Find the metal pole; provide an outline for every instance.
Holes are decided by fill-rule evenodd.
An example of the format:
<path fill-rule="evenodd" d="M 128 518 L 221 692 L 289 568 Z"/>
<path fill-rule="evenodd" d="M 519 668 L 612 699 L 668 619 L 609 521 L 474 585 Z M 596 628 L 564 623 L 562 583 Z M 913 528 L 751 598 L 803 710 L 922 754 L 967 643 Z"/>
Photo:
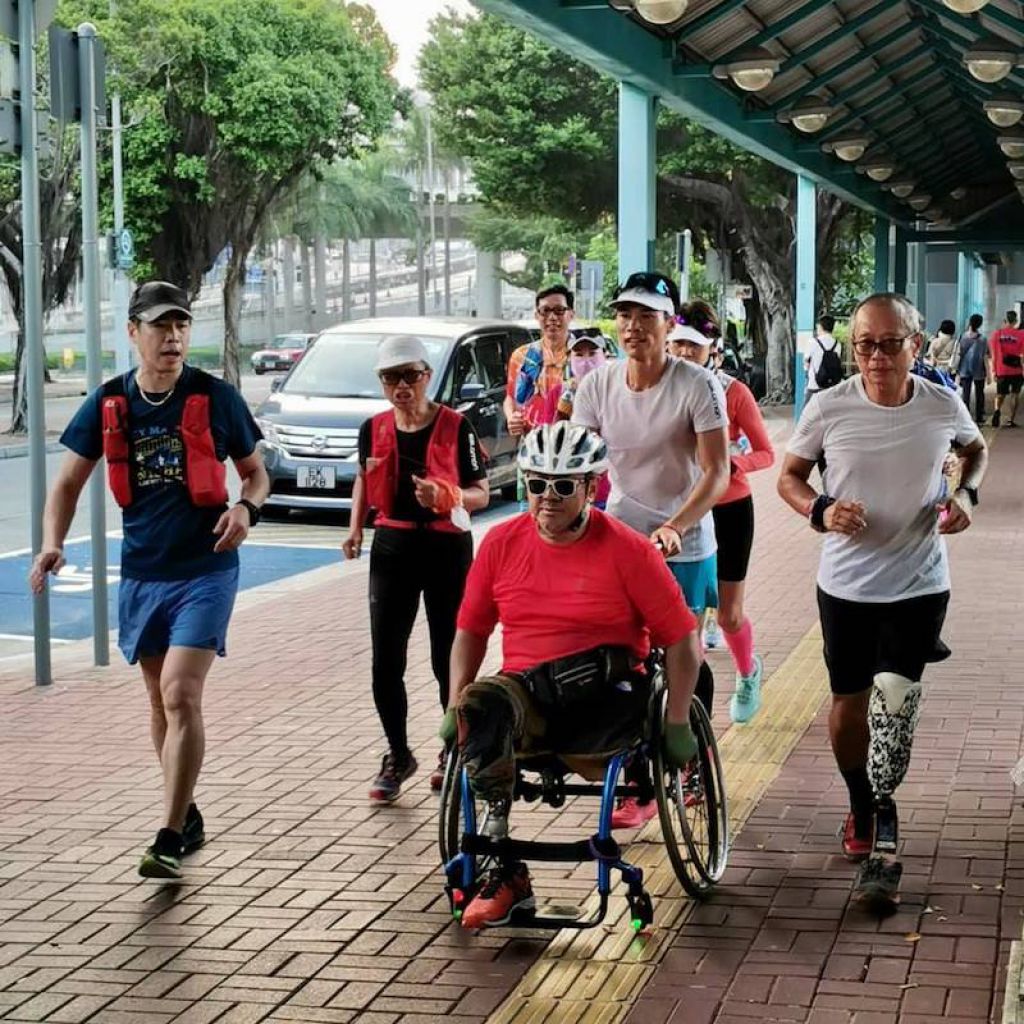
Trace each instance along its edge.
<path fill-rule="evenodd" d="M 43 512 L 46 495 L 44 380 L 45 354 L 42 332 L 42 252 L 40 219 L 35 80 L 36 61 L 33 2 L 20 2 L 18 6 L 19 50 L 19 84 L 21 100 L 22 144 L 21 166 L 23 269 L 23 320 L 29 442 L 29 484 L 32 556 L 41 552 L 43 536 Z M 48 590 L 33 598 L 34 665 L 36 685 L 49 685 L 52 681 L 50 651 L 50 615 Z"/>
<path fill-rule="evenodd" d="M 87 386 L 91 393 L 102 384 L 102 363 L 99 278 L 100 270 L 98 223 L 97 126 L 95 62 L 96 28 L 90 23 L 83 23 L 76 28 L 79 44 L 79 79 L 82 108 L 81 125 L 81 186 L 82 220 L 83 306 L 87 361 Z M 109 637 L 105 516 L 105 485 L 102 473 L 93 473 L 90 483 L 90 505 L 94 646 L 95 665 L 109 665 Z"/>
<path fill-rule="evenodd" d="M 431 312 L 436 312 L 438 303 L 437 267 L 436 256 L 436 223 L 434 175 L 432 130 L 430 109 L 427 105 L 424 109 L 426 127 L 427 171 L 429 198 L 430 243 L 431 247 L 430 262 L 432 301 Z"/>
<path fill-rule="evenodd" d="M 113 309 L 112 313 L 114 350 L 117 373 L 122 374 L 131 368 L 131 354 L 127 331 L 129 296 L 130 287 L 127 275 L 116 262 L 113 271 Z M 121 98 L 118 92 L 113 93 L 111 100 L 113 186 L 113 209 L 115 238 L 119 239 L 124 227 L 123 163 L 122 158 L 122 121 Z"/>
<path fill-rule="evenodd" d="M 680 269 L 680 280 L 679 285 L 680 297 L 681 303 L 688 303 L 689 299 L 689 269 L 692 257 L 692 234 L 691 229 L 687 228 L 682 232 L 683 236 L 682 267 Z"/>

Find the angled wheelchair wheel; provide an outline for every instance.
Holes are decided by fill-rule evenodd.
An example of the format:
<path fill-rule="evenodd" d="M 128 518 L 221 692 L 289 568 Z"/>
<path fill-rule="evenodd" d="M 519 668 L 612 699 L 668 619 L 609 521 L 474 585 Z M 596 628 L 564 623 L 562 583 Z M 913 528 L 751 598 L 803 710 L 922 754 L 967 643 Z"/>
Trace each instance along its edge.
<path fill-rule="evenodd" d="M 690 721 L 698 743 L 698 754 L 683 770 L 677 770 L 668 765 L 663 756 L 661 738 L 664 731 L 664 719 L 667 697 L 662 693 L 653 749 L 654 786 L 664 840 L 674 870 L 686 892 L 694 898 L 703 898 L 723 875 L 728 858 L 729 840 L 727 803 L 721 764 L 710 720 L 703 706 L 696 697 L 692 700 Z"/>
<path fill-rule="evenodd" d="M 439 851 L 442 865 L 446 865 L 459 854 L 462 836 L 466 831 L 465 810 L 463 796 L 463 760 L 457 749 L 452 748 L 446 760 L 446 768 L 439 796 L 438 832 Z M 486 823 L 487 813 L 487 803 L 471 796 L 474 804 L 475 826 L 474 833 L 478 834 Z M 476 862 L 477 876 L 491 866 L 490 858 L 477 858 Z"/>

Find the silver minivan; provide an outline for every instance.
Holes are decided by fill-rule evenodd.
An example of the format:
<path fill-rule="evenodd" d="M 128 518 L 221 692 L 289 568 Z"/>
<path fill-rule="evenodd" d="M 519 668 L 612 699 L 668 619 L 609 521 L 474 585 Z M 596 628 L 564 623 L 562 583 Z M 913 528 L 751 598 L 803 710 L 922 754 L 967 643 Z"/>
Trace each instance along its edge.
<path fill-rule="evenodd" d="M 410 334 L 420 338 L 427 350 L 433 372 L 430 397 L 464 414 L 475 429 L 488 456 L 488 477 L 492 489 L 514 497 L 516 441 L 508 433 L 502 408 L 508 359 L 514 349 L 532 340 L 527 330 L 514 324 L 465 318 L 396 317 L 370 319 L 337 325 L 321 333 L 302 358 L 254 413 L 265 437 L 261 447 L 272 485 L 267 508 L 349 509 L 358 468 L 357 439 L 361 423 L 389 406 L 383 398 L 374 368 L 379 341 L 392 334 Z"/>

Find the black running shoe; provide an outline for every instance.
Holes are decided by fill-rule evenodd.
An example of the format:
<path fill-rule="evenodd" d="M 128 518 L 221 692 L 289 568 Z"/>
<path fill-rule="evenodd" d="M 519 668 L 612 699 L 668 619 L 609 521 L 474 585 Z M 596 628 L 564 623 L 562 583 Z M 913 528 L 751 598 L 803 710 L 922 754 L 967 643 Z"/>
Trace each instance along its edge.
<path fill-rule="evenodd" d="M 373 803 L 390 803 L 397 799 L 400 794 L 402 783 L 414 774 L 418 766 L 414 757 L 409 753 L 404 760 L 400 761 L 393 754 L 389 753 L 383 758 L 380 772 L 370 788 L 369 797 Z"/>
<path fill-rule="evenodd" d="M 869 909 L 882 913 L 893 912 L 900 902 L 899 887 L 902 874 L 902 864 L 894 860 L 889 861 L 876 853 L 861 865 L 855 888 L 855 899 L 863 904 Z"/>
<path fill-rule="evenodd" d="M 204 827 L 204 820 L 195 803 L 190 803 L 182 832 L 182 856 L 187 855 L 194 852 L 204 845 L 206 839 Z"/>
<path fill-rule="evenodd" d="M 163 828 L 158 831 L 155 841 L 145 852 L 139 865 L 138 872 L 141 877 L 173 880 L 182 878 L 181 867 L 182 835 L 174 830 Z"/>

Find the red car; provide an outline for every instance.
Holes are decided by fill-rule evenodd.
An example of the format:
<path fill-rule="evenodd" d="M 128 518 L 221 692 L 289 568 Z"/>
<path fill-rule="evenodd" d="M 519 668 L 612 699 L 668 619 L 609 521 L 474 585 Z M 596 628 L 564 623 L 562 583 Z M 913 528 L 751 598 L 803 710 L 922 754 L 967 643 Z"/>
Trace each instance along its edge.
<path fill-rule="evenodd" d="M 288 371 L 302 356 L 317 335 L 304 333 L 290 333 L 276 336 L 267 348 L 256 351 L 251 357 L 252 370 L 258 375 L 272 371 Z"/>

